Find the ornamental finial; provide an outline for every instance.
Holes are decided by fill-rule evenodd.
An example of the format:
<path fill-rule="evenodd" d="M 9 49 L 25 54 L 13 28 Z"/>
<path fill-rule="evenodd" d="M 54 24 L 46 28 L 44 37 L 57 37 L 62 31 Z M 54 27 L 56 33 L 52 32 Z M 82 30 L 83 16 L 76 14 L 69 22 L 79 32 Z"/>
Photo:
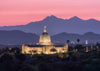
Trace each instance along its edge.
<path fill-rule="evenodd" d="M 44 26 L 44 32 L 46 32 L 46 26 Z"/>

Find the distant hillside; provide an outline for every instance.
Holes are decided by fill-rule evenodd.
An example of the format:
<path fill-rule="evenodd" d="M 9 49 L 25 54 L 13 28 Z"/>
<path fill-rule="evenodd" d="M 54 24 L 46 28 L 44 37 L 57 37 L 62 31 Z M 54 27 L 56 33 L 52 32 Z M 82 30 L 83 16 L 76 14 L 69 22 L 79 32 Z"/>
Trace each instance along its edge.
<path fill-rule="evenodd" d="M 88 40 L 88 43 L 95 43 L 100 42 L 100 34 L 97 34 L 92 32 L 88 32 L 82 35 L 78 34 L 67 33 L 66 32 L 62 33 L 52 36 L 52 37 L 53 42 L 57 43 L 55 42 L 66 43 L 67 41 L 68 40 L 76 42 L 78 38 L 79 39 L 80 39 L 81 44 L 82 43 L 85 43 L 86 40 Z M 54 40 L 55 40 L 56 41 L 54 41 Z"/>
<path fill-rule="evenodd" d="M 39 42 L 39 36 L 35 34 L 22 32 L 22 31 L 15 30 L 11 31 L 2 31 L 1 29 L 0 34 L 0 44 L 6 45 L 10 44 L 9 45 L 13 44 L 17 45 L 18 43 L 18 45 L 23 44 L 34 44 L 38 42 Z M 64 43 L 66 43 L 67 40 L 73 41 L 77 41 L 75 40 L 80 39 L 81 42 L 85 43 L 86 40 L 88 40 L 90 44 L 92 41 L 92 43 L 95 42 L 95 43 L 99 41 L 100 41 L 100 34 L 97 34 L 92 32 L 88 32 L 82 35 L 78 34 L 68 33 L 64 32 L 62 33 L 61 33 L 51 36 L 51 39 L 53 43 L 61 43 L 59 44 Z"/>
<path fill-rule="evenodd" d="M 22 32 L 22 31 L 15 30 L 11 31 L 2 31 L 1 29 L 0 34 L 0 44 L 6 44 L 4 45 L 9 44 L 9 45 L 14 44 L 21 44 L 26 43 L 30 44 L 38 42 L 39 36 L 35 34 Z"/>
<path fill-rule="evenodd" d="M 100 28 L 100 21 L 93 19 L 85 20 L 78 18 L 80 17 L 75 16 L 69 19 L 65 19 L 57 18 L 56 16 L 50 15 L 52 16 L 49 16 L 44 19 L 40 21 L 35 22 L 31 22 L 26 25 L 12 26 L 8 26 L 0 27 L 0 30 L 20 30 L 26 32 L 35 33 L 39 35 L 42 33 L 43 29 L 43 28 L 46 24 L 47 28 L 47 30 L 50 35 L 53 35 L 58 34 L 63 32 L 74 33 L 82 34 L 88 32 L 94 32 L 100 34 L 100 30 L 99 32 Z"/>

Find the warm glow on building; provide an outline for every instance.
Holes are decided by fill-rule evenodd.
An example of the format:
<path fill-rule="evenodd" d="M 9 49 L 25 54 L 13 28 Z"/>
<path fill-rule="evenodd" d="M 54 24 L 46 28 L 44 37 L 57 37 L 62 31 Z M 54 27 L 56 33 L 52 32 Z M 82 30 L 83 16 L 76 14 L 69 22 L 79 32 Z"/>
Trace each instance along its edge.
<path fill-rule="evenodd" d="M 42 54 L 40 53 L 49 54 L 62 53 L 68 52 L 68 44 L 63 44 L 65 45 L 59 44 L 60 45 L 56 44 L 53 44 L 51 41 L 51 39 L 49 35 L 46 31 L 46 26 L 44 27 L 44 31 L 40 36 L 39 43 L 32 45 L 27 45 L 23 44 L 22 47 L 22 53 L 25 54 Z"/>

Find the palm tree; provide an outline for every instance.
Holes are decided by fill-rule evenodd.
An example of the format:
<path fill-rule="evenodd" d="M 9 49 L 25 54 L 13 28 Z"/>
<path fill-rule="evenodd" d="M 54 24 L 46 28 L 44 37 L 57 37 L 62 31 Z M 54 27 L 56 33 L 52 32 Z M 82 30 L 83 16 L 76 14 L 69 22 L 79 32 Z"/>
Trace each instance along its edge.
<path fill-rule="evenodd" d="M 81 42 L 80 41 L 80 39 L 77 39 L 77 43 Z"/>
<path fill-rule="evenodd" d="M 70 40 L 67 40 L 68 45 L 70 42 Z"/>

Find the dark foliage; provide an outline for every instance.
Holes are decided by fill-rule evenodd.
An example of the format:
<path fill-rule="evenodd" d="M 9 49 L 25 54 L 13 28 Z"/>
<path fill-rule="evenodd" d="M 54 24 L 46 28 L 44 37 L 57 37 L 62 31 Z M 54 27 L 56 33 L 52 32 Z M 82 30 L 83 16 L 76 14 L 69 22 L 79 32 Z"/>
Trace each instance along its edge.
<path fill-rule="evenodd" d="M 62 53 L 50 55 L 41 54 L 39 55 L 35 54 L 37 55 L 26 55 L 26 54 L 24 55 L 20 53 L 22 51 L 18 48 L 14 48 L 10 50 L 8 50 L 8 48 L 1 50 L 0 51 L 1 51 L 0 54 L 0 71 L 99 71 L 100 69 L 100 51 L 90 51 L 87 53 L 83 51 L 83 47 L 84 48 L 82 45 L 78 44 L 74 47 L 68 46 L 70 47 L 70 51 L 66 53 Z M 78 49 L 78 51 L 74 52 L 73 49 Z"/>

